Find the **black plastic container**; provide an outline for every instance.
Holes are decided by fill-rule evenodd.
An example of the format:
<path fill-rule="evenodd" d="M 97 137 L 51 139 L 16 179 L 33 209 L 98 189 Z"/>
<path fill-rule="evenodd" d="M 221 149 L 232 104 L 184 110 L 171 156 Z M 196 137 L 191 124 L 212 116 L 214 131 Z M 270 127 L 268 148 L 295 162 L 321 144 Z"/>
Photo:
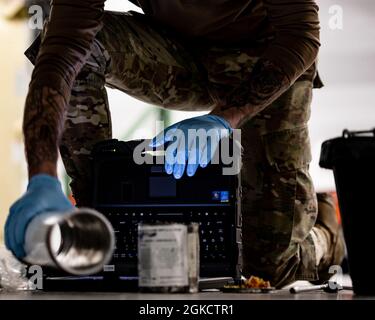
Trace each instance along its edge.
<path fill-rule="evenodd" d="M 349 270 L 353 283 L 354 293 L 362 295 L 375 295 L 375 265 L 373 259 L 375 244 L 375 129 L 371 131 L 366 131 L 352 132 L 345 130 L 342 137 L 327 141 L 323 143 L 322 148 L 320 162 L 321 167 L 333 170 L 334 174 L 345 237 L 348 252 L 349 266 Z"/>

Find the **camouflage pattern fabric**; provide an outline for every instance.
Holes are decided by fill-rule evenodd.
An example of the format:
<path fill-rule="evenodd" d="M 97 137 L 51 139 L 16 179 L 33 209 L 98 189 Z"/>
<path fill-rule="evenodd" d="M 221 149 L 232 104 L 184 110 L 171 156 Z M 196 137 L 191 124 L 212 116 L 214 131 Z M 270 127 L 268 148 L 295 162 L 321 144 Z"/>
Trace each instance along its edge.
<path fill-rule="evenodd" d="M 89 205 L 90 167 L 90 157 L 92 146 L 100 140 L 111 138 L 111 123 L 108 102 L 104 85 L 116 88 L 138 99 L 157 106 L 177 110 L 209 110 L 219 103 L 231 103 L 225 98 L 238 84 L 247 80 L 264 47 L 255 45 L 251 48 L 220 48 L 202 44 L 194 46 L 150 21 L 145 16 L 134 13 L 123 13 L 105 12 L 103 29 L 98 35 L 87 63 L 75 81 L 67 114 L 65 131 L 61 145 L 61 153 L 68 173 L 72 179 L 72 191 L 79 205 Z M 315 223 L 317 214 L 317 199 L 308 169 L 311 158 L 307 123 L 309 119 L 313 83 L 302 77 L 284 95 L 242 127 L 242 143 L 244 148 L 242 177 L 243 181 L 242 211 L 243 215 L 244 275 L 248 276 L 252 274 L 266 278 L 278 287 L 298 279 L 317 280 L 317 270 L 314 245 L 310 233 Z"/>
<path fill-rule="evenodd" d="M 60 151 L 67 173 L 72 178 L 71 188 L 77 204 L 81 206 L 89 206 L 91 203 L 91 176 L 92 172 L 91 163 L 91 152 L 93 147 L 97 142 L 112 138 L 111 119 L 108 100 L 105 85 L 105 79 L 104 75 L 109 61 L 109 57 L 103 47 L 102 48 L 98 42 L 94 42 L 92 50 L 92 54 L 87 61 L 74 83 L 66 115 L 65 128 L 60 147 Z"/>
<path fill-rule="evenodd" d="M 104 28 L 98 35 L 98 39 L 104 46 L 111 58 L 110 66 L 107 72 L 106 81 L 108 86 L 118 89 L 144 102 L 170 109 L 191 111 L 206 110 L 214 106 L 208 91 L 204 74 L 199 71 L 193 57 L 174 36 L 153 23 L 148 17 L 135 13 L 123 13 L 107 12 L 104 17 Z"/>
<path fill-rule="evenodd" d="M 310 147 L 307 123 L 310 113 L 310 107 L 312 92 L 312 83 L 308 81 L 297 81 L 285 94 L 244 126 L 242 130 L 242 142 L 245 150 L 243 156 L 244 167 L 242 173 L 243 195 L 242 203 L 243 223 L 244 269 L 245 273 L 257 273 L 264 277 L 271 279 L 276 286 L 284 285 L 292 279 L 315 280 L 317 276 L 316 271 L 315 251 L 310 232 L 314 225 L 317 217 L 317 199 L 309 172 L 309 164 L 311 160 Z"/>

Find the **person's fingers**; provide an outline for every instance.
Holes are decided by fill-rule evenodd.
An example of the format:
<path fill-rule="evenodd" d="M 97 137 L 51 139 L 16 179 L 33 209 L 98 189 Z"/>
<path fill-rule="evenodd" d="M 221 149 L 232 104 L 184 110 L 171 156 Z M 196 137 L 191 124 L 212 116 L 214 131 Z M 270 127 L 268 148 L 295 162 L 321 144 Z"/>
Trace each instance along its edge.
<path fill-rule="evenodd" d="M 207 167 L 207 166 L 209 162 L 209 149 L 210 151 L 209 143 L 207 143 L 203 145 L 199 155 L 199 165 L 203 168 Z"/>
<path fill-rule="evenodd" d="M 194 176 L 199 166 L 199 162 L 195 160 L 193 163 L 188 163 L 186 171 L 188 176 L 190 177 Z"/>
<path fill-rule="evenodd" d="M 176 133 L 175 131 L 173 138 L 177 138 L 175 139 L 177 140 L 172 143 L 170 143 L 165 151 L 165 170 L 168 174 L 172 174 L 173 172 L 173 168 L 177 160 L 176 157 L 178 148 L 180 143 L 180 139 L 183 138 L 182 132 L 178 131 Z"/>
<path fill-rule="evenodd" d="M 35 214 L 33 209 L 31 207 L 25 206 L 27 207 L 23 207 L 18 211 L 17 216 L 18 214 L 18 219 L 15 219 L 15 225 L 14 223 L 15 233 L 15 243 L 17 247 L 22 247 L 23 249 L 25 235 L 26 231 L 26 227 L 30 220 Z"/>
<path fill-rule="evenodd" d="M 167 148 L 167 150 L 165 156 L 165 170 L 167 174 L 172 174 L 173 172 L 173 167 L 176 161 L 176 159 L 177 147 L 175 148 Z"/>
<path fill-rule="evenodd" d="M 11 250 L 16 257 L 21 258 L 25 257 L 24 246 L 24 239 L 26 230 L 26 223 L 22 221 L 27 220 L 25 206 L 20 203 L 14 210 L 11 214 L 13 218 L 10 224 L 9 223 L 9 228 L 8 232 L 10 236 Z"/>
<path fill-rule="evenodd" d="M 170 175 L 171 174 L 173 173 L 173 164 L 165 163 L 165 169 L 166 173 Z"/>
<path fill-rule="evenodd" d="M 176 158 L 176 162 L 173 169 L 173 174 L 176 179 L 180 179 L 182 177 L 185 170 L 187 157 L 187 149 L 185 146 L 185 139 L 184 135 L 179 137 L 179 142 L 177 150 Z"/>
<path fill-rule="evenodd" d="M 198 141 L 203 143 L 200 144 L 203 145 L 207 142 L 203 142 L 200 140 L 195 138 L 190 140 L 189 142 L 188 157 L 187 170 L 186 168 L 187 175 L 191 177 L 194 176 L 199 166 L 200 148 L 204 148 L 199 145 Z"/>
<path fill-rule="evenodd" d="M 149 146 L 154 148 L 159 147 L 163 145 L 167 142 L 168 142 L 172 141 L 177 128 L 177 127 L 178 126 L 174 125 L 165 130 L 165 131 L 160 132 L 157 136 L 152 139 L 149 145 Z"/>
<path fill-rule="evenodd" d="M 178 164 L 176 163 L 173 168 L 173 174 L 175 179 L 179 179 L 183 176 L 186 164 Z"/>
<path fill-rule="evenodd" d="M 7 248 L 12 251 L 14 250 L 15 240 L 15 230 L 14 226 L 17 212 L 14 206 L 13 205 L 10 209 L 6 222 L 5 227 L 5 243 Z"/>
<path fill-rule="evenodd" d="M 176 136 L 179 136 L 180 134 L 177 130 L 177 126 L 173 126 L 175 127 L 172 127 L 166 130 L 165 138 L 165 142 L 172 142 Z"/>

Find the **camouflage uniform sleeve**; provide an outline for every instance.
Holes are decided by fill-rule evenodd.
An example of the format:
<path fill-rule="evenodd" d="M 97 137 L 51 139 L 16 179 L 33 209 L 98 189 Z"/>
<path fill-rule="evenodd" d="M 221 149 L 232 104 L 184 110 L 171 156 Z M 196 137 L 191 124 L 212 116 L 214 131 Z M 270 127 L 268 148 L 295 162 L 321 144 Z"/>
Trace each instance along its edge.
<path fill-rule="evenodd" d="M 268 106 L 279 97 L 315 62 L 320 46 L 319 36 L 320 32 L 318 13 L 318 7 L 314 0 L 262 0 L 270 22 L 275 30 L 275 38 L 255 66 L 248 81 L 237 87 L 230 93 L 227 100 L 231 105 L 218 107 L 213 113 L 220 115 L 229 120 L 232 126 L 237 128 Z"/>
<path fill-rule="evenodd" d="M 84 64 L 94 40 L 95 36 L 101 27 L 105 0 L 52 0 L 52 9 L 47 29 L 35 65 L 26 101 L 23 126 L 25 138 L 25 146 L 27 159 L 29 167 L 29 176 L 39 173 L 44 173 L 56 175 L 56 163 L 58 155 L 58 146 L 63 128 L 65 109 L 70 97 L 70 93 L 74 80 Z"/>
<path fill-rule="evenodd" d="M 69 96 L 73 81 L 82 67 L 88 55 L 95 36 L 101 27 L 105 0 L 52 0 L 52 8 L 47 30 L 35 64 L 31 85 L 45 85 L 53 88 L 59 91 L 65 98 Z"/>

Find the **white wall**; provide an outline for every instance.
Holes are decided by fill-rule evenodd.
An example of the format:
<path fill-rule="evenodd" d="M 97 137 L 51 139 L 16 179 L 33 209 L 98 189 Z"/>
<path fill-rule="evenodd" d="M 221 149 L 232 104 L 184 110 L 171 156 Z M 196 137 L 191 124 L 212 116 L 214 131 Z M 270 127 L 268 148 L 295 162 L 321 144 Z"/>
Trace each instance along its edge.
<path fill-rule="evenodd" d="M 320 7 L 320 16 L 322 29 L 321 34 L 321 45 L 319 69 L 325 85 L 322 90 L 315 90 L 310 127 L 312 140 L 313 154 L 313 160 L 311 172 L 318 190 L 334 190 L 334 182 L 332 172 L 318 167 L 321 143 L 324 141 L 341 135 L 344 128 L 352 130 L 366 130 L 375 128 L 375 24 L 374 16 L 375 10 L 375 0 L 318 0 Z M 329 9 L 334 5 L 340 5 L 343 9 L 343 30 L 332 30 L 329 26 L 330 16 Z"/>
<path fill-rule="evenodd" d="M 25 186 L 26 178 L 26 167 L 23 152 L 22 135 L 21 130 L 23 106 L 27 87 L 27 65 L 23 55 L 24 44 L 27 40 L 29 31 L 25 23 L 21 21 L 11 21 L 3 20 L 0 16 L 0 49 L 1 53 L 0 66 L 0 244 L 3 236 L 3 226 L 10 204 L 17 199 Z"/>

